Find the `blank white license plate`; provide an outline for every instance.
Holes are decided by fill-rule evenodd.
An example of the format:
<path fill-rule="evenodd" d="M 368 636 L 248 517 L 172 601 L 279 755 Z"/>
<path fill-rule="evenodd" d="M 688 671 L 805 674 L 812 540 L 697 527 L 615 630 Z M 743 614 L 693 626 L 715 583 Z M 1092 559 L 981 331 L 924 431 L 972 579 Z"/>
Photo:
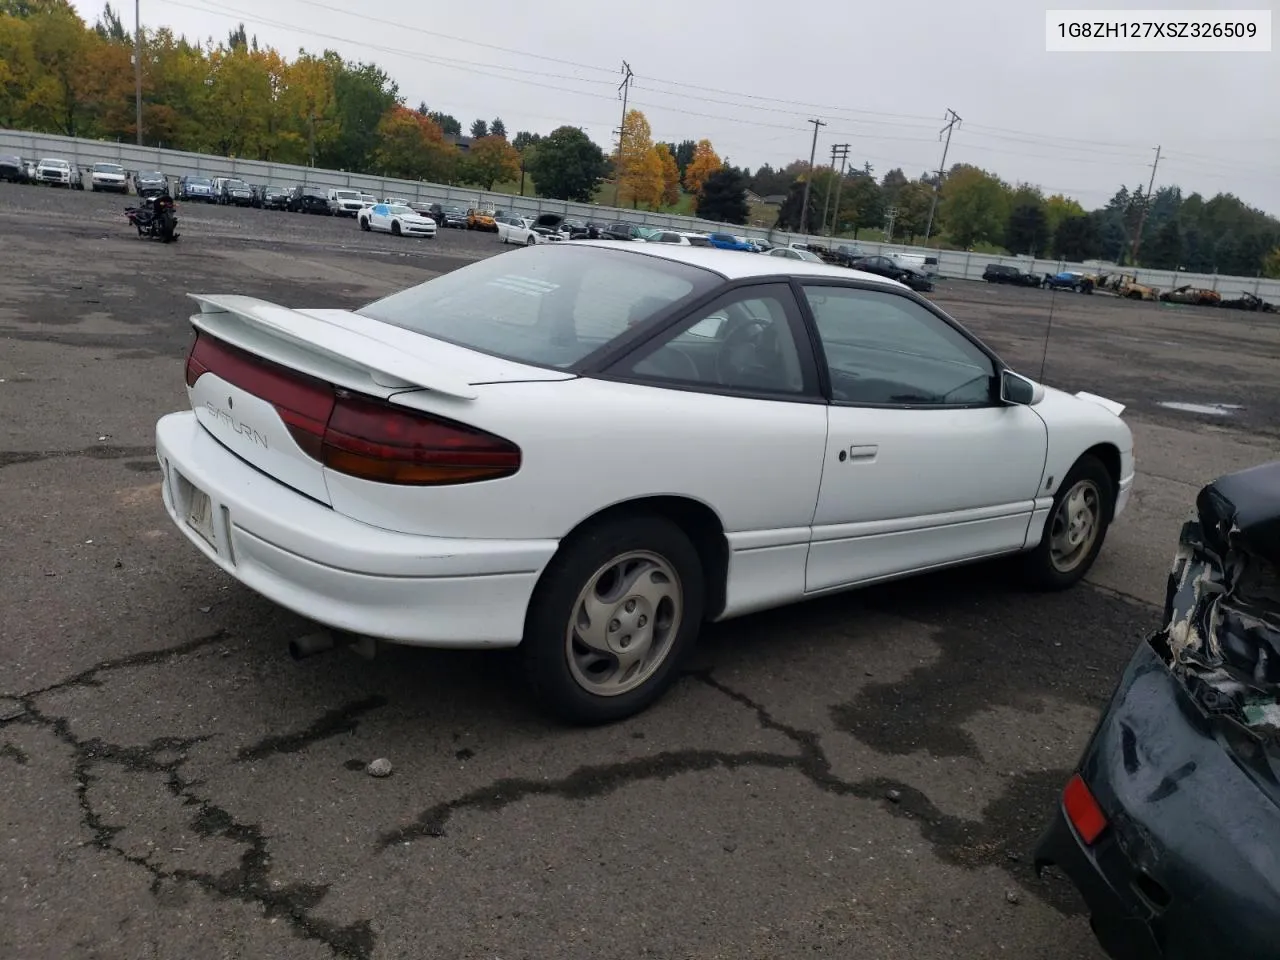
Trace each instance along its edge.
<path fill-rule="evenodd" d="M 207 542 L 212 546 L 216 547 L 213 528 L 213 513 L 210 497 L 204 492 L 192 487 L 187 517 L 187 524 Z"/>

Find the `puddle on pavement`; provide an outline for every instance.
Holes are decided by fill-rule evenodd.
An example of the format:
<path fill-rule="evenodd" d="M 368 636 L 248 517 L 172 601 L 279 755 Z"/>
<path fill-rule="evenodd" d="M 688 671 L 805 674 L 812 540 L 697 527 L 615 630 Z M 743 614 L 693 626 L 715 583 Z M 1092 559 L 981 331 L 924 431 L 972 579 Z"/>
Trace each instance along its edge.
<path fill-rule="evenodd" d="M 1221 403 L 1200 403 L 1169 401 L 1159 401 L 1158 405 L 1167 409 L 1183 412 L 1215 416 L 1231 416 L 1238 410 L 1243 409 L 1242 405 Z"/>

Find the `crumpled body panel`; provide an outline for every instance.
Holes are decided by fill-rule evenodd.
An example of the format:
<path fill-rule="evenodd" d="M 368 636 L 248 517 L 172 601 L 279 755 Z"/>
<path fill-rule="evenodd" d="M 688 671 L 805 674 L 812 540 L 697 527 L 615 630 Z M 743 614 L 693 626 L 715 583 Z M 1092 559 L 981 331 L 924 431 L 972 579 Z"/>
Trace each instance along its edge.
<path fill-rule="evenodd" d="M 1168 585 L 1164 626 L 1173 670 L 1207 711 L 1225 713 L 1261 734 L 1280 736 L 1280 462 L 1230 474 L 1201 489 L 1194 514 L 1183 526 Z"/>

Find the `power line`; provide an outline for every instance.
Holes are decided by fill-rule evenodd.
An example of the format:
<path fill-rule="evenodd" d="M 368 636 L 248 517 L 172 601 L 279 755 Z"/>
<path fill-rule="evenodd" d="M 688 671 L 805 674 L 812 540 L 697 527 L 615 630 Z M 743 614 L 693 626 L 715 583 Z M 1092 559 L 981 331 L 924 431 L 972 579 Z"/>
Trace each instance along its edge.
<path fill-rule="evenodd" d="M 616 81 L 533 70 L 523 67 L 464 60 L 366 42 L 300 27 L 295 23 L 274 20 L 208 0 L 197 6 L 177 0 L 169 0 L 173 5 L 200 12 L 239 16 L 245 20 L 411 59 L 439 67 L 509 81 L 520 75 L 520 83 L 574 96 L 601 99 L 611 96 L 598 88 Z M 854 125 L 896 126 L 911 130 L 918 125 L 907 121 L 929 118 L 919 115 L 810 104 L 804 102 L 714 88 L 676 80 L 646 78 L 645 90 L 653 95 L 777 114 L 780 120 L 792 112 L 785 109 L 764 107 L 761 102 L 797 106 L 822 106 L 832 117 Z M 1018 152 L 993 144 L 965 142 L 966 149 L 1041 159 L 1065 159 L 1061 151 L 1088 152 L 1089 156 L 1065 157 L 1072 162 L 1103 166 L 1118 166 L 1126 152 L 1136 153 L 1141 147 L 1118 142 L 1037 134 L 989 125 L 970 124 L 980 138 L 1052 147 L 1054 153 Z M 427 36 L 588 71 L 612 73 L 608 68 L 451 35 L 340 8 L 317 0 L 297 0 L 302 3 Z M 659 103 L 631 101 L 634 106 L 763 129 L 796 132 L 801 126 L 697 111 Z M 1185 154 L 1167 159 L 1186 165 L 1207 164 L 1213 169 L 1203 175 L 1228 179 L 1216 172 L 1232 163 L 1209 157 Z M 869 140 L 901 143 L 934 142 L 930 138 L 834 131 L 833 135 Z M 523 77 L 547 78 L 597 88 L 592 90 L 576 89 Z M 661 84 L 699 93 L 695 94 L 654 89 L 647 84 Z M 581 123 L 582 117 L 564 115 L 549 119 Z M 707 96 L 711 92 L 746 101 L 741 103 Z M 867 156 L 901 166 L 902 160 Z M 1247 172 L 1260 174 L 1266 171 L 1254 167 Z M 881 120 L 860 119 L 865 116 L 890 118 Z M 1099 156 L 1112 151 L 1116 157 Z"/>
<path fill-rule="evenodd" d="M 950 119 L 939 135 L 939 140 L 945 133 L 946 139 L 937 176 L 935 181 L 933 195 L 924 238 L 926 246 L 930 234 L 939 194 L 953 127 L 962 122 L 958 114 L 948 107 L 947 114 Z"/>

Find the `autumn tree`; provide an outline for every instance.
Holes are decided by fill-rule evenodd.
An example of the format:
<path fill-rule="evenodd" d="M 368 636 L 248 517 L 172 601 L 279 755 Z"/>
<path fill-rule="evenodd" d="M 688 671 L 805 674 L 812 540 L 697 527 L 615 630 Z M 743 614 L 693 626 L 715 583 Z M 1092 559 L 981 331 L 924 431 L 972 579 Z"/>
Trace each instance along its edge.
<path fill-rule="evenodd" d="M 495 182 L 516 180 L 521 172 L 520 155 L 504 137 L 489 135 L 473 140 L 462 167 L 461 175 L 466 180 L 491 191 Z"/>
<path fill-rule="evenodd" d="M 1274 279 L 1280 279 L 1280 245 L 1273 249 L 1264 257 L 1261 270 L 1262 276 Z"/>
<path fill-rule="evenodd" d="M 534 156 L 526 165 L 540 196 L 571 201 L 587 202 L 591 199 L 597 182 L 604 174 L 606 167 L 604 153 L 580 128 L 565 125 L 555 129 L 538 143 Z"/>
<path fill-rule="evenodd" d="M 620 202 L 636 206 L 640 203 L 652 205 L 660 200 L 662 192 L 662 166 L 654 154 L 650 127 L 644 113 L 634 109 L 627 112 L 622 127 L 619 143 L 618 177 L 620 189 Z"/>
<path fill-rule="evenodd" d="M 700 195 L 705 182 L 710 175 L 720 170 L 724 165 L 708 139 L 702 139 L 697 142 L 693 156 L 685 171 L 684 178 L 684 186 L 691 194 Z"/>
<path fill-rule="evenodd" d="M 661 201 L 666 206 L 675 206 L 680 201 L 680 173 L 674 151 L 670 144 L 661 143 L 655 145 L 654 150 L 658 157 L 661 168 L 663 187 Z"/>
<path fill-rule="evenodd" d="M 379 172 L 390 177 L 436 181 L 448 181 L 453 177 L 457 159 L 457 149 L 446 143 L 440 127 L 428 116 L 397 105 L 389 109 L 380 121 L 377 129 L 379 144 L 376 157 Z"/>

